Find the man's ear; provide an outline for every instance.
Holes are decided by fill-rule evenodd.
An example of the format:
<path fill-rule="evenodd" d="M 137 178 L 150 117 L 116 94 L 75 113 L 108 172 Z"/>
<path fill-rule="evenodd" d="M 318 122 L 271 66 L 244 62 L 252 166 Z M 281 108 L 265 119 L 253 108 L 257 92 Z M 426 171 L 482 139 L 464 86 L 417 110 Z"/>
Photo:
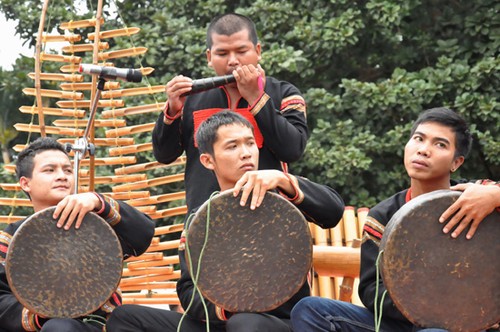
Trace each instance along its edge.
<path fill-rule="evenodd" d="M 453 163 L 451 171 L 454 172 L 463 164 L 465 160 L 464 156 L 460 156 L 454 159 Z"/>
<path fill-rule="evenodd" d="M 209 154 L 208 153 L 204 153 L 200 155 L 200 161 L 202 165 L 206 168 L 210 170 L 214 170 L 215 168 L 213 157 Z"/>
<path fill-rule="evenodd" d="M 28 192 L 30 191 L 30 187 L 29 185 L 30 181 L 27 177 L 23 176 L 19 179 L 19 183 L 23 191 Z"/>
<path fill-rule="evenodd" d="M 206 51 L 207 63 L 209 67 L 212 67 L 211 60 L 211 53 L 210 49 L 207 49 Z"/>

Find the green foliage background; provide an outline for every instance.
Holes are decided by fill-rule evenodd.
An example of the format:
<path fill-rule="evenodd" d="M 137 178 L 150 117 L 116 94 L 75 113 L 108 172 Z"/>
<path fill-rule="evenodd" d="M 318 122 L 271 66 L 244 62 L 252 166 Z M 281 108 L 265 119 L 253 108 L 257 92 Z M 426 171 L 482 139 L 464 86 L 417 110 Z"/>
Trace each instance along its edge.
<path fill-rule="evenodd" d="M 215 75 L 206 65 L 205 50 L 205 31 L 210 20 L 216 14 L 232 11 L 248 15 L 255 20 L 263 48 L 262 65 L 268 75 L 294 83 L 305 95 L 308 106 L 307 116 L 311 134 L 305 156 L 291 167 L 291 171 L 331 186 L 339 191 L 349 206 L 370 206 L 409 185 L 402 163 L 403 147 L 407 140 L 412 122 L 423 109 L 444 106 L 454 109 L 469 121 L 475 138 L 473 151 L 465 165 L 457 173 L 458 177 L 500 179 L 500 122 L 499 99 L 500 2 L 491 0 L 457 0 L 452 2 L 441 0 L 370 0 L 360 1 L 342 0 L 292 1 L 258 0 L 254 1 L 204 0 L 122 0 L 115 3 L 118 12 L 105 7 L 106 29 L 125 25 L 141 27 L 141 32 L 132 39 L 136 45 L 148 47 L 149 51 L 141 60 L 142 65 L 154 67 L 155 71 L 148 79 L 150 84 L 164 84 L 175 75 L 183 74 L 197 79 Z M 31 83 L 26 77 L 27 65 L 32 59 L 19 59 L 13 71 L 0 71 L 1 124 L 3 133 L 23 117 L 15 110 L 21 105 L 29 105 L 20 90 Z M 17 32 L 28 43 L 34 45 L 42 3 L 38 0 L 1 0 L 0 9 L 7 18 L 20 20 Z M 54 26 L 63 21 L 92 17 L 96 2 L 52 1 L 49 9 L 50 23 Z M 18 141 L 26 143 L 26 137 L 1 141 L 8 148 Z M 156 116 L 128 119 L 136 123 L 152 122 Z M 117 46 L 130 47 L 130 40 L 116 39 Z M 137 66 L 137 59 L 116 64 L 126 66 Z M 138 141 L 150 141 L 149 135 L 142 135 Z"/>

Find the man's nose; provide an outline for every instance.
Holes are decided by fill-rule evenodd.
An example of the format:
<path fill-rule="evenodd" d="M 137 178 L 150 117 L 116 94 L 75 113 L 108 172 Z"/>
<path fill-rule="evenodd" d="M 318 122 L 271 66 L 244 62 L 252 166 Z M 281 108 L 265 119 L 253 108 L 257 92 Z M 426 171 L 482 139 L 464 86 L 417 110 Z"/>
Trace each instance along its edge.
<path fill-rule="evenodd" d="M 429 156 L 429 150 L 430 152 L 428 144 L 424 144 L 426 143 L 420 145 L 417 151 L 417 154 L 425 156 Z"/>
<path fill-rule="evenodd" d="M 233 66 L 238 66 L 239 64 L 239 60 L 236 53 L 234 52 L 230 52 L 229 55 L 228 65 Z"/>
<path fill-rule="evenodd" d="M 69 174 L 63 169 L 58 169 L 56 175 L 57 173 L 57 178 L 64 179 L 66 179 L 71 175 Z"/>
<path fill-rule="evenodd" d="M 245 146 L 243 146 L 242 149 L 242 158 L 247 158 L 251 156 L 251 151 L 249 147 Z"/>

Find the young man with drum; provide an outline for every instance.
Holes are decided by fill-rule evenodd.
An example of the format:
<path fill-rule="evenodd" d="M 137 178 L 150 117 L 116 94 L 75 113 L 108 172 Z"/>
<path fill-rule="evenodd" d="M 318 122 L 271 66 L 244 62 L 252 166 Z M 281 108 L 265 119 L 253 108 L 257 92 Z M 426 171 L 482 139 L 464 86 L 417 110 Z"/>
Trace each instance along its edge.
<path fill-rule="evenodd" d="M 302 300 L 292 310 L 292 320 L 294 331 L 299 332 L 354 331 L 376 331 L 374 312 L 382 315 L 380 330 L 385 332 L 422 331 L 445 331 L 431 326 L 425 328 L 414 326 L 398 309 L 389 295 L 382 296 L 386 288 L 378 273 L 376 263 L 379 253 L 379 246 L 387 224 L 394 214 L 406 203 L 420 195 L 443 189 L 450 189 L 451 178 L 451 174 L 461 166 L 470 149 L 472 139 L 465 121 L 457 113 L 445 108 L 435 108 L 423 112 L 413 125 L 410 138 L 405 147 L 404 154 L 404 164 L 410 179 L 410 188 L 402 191 L 376 205 L 370 211 L 364 228 L 361 252 L 361 263 L 359 295 L 365 307 L 361 307 L 350 303 L 318 297 L 309 297 Z M 500 186 L 496 183 L 490 182 L 461 184 L 451 187 L 451 189 L 463 191 L 459 199 L 443 213 L 439 222 L 444 222 L 456 211 L 456 215 L 444 226 L 443 232 L 447 233 L 460 222 L 457 228 L 451 232 L 451 237 L 456 238 L 468 227 L 467 238 L 471 240 L 479 223 L 489 214 L 500 206 Z"/>
<path fill-rule="evenodd" d="M 55 206 L 52 218 L 57 219 L 57 227 L 67 230 L 75 226 L 76 232 L 82 227 L 85 215 L 89 212 L 94 212 L 110 225 L 118 237 L 124 258 L 141 255 L 149 246 L 154 234 L 154 223 L 149 217 L 131 206 L 94 192 L 73 194 L 75 182 L 72 163 L 64 147 L 53 138 L 39 138 L 33 142 L 20 152 L 16 164 L 16 172 L 22 189 L 29 197 L 36 213 Z M 90 315 L 73 319 L 42 317 L 38 314 L 29 310 L 15 297 L 7 280 L 5 263 L 9 246 L 16 232 L 27 219 L 8 225 L 0 234 L 0 331 L 26 331 L 96 332 L 102 331 L 106 318 L 115 307 L 121 305 L 121 296 L 119 290 L 115 291 L 106 303 Z M 33 280 L 41 277 L 33 271 Z M 61 274 L 68 274 L 72 271 L 57 271 Z M 51 282 L 45 279 L 44 283 Z"/>
<path fill-rule="evenodd" d="M 217 113 L 206 120 L 200 126 L 196 136 L 200 152 L 200 162 L 209 170 L 214 172 L 221 190 L 226 191 L 231 189 L 236 203 L 256 212 L 249 211 L 249 216 L 257 214 L 263 201 L 267 200 L 266 191 L 277 191 L 296 206 L 309 222 L 313 222 L 324 228 L 334 227 L 342 217 L 344 206 L 342 199 L 334 190 L 326 186 L 314 183 L 306 179 L 276 170 L 258 170 L 259 150 L 256 144 L 253 128 L 250 122 L 237 113 L 228 110 Z M 196 294 L 191 307 L 184 316 L 177 312 L 131 305 L 125 305 L 114 311 L 107 324 L 108 332 L 121 331 L 177 331 L 179 323 L 182 319 L 180 331 L 205 331 L 207 320 L 211 331 L 250 332 L 248 331 L 291 332 L 290 319 L 290 310 L 302 298 L 310 294 L 310 288 L 306 280 L 300 287 L 286 302 L 267 312 L 229 312 Z M 184 254 L 185 233 L 183 235 L 179 252 L 181 267 L 181 277 L 177 284 L 178 295 L 184 310 L 188 308 L 195 289 Z M 208 277 L 218 279 L 223 283 L 228 276 L 215 274 Z M 202 303 L 205 302 L 208 310 L 207 318 Z M 232 220 L 236 223 L 249 222 L 249 220 Z M 273 255 L 276 253 L 267 251 L 265 255 Z M 271 241 L 281 241 L 278 236 Z M 235 236 L 228 232 L 227 237 Z M 259 294 L 255 294 L 257 302 Z"/>

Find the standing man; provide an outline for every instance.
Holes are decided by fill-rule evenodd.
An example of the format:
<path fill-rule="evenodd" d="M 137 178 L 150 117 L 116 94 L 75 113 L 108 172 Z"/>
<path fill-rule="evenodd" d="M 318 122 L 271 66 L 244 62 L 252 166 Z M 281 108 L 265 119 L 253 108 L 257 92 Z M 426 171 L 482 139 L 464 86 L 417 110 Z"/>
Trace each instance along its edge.
<path fill-rule="evenodd" d="M 382 332 L 445 331 L 428 326 L 424 328 L 415 326 L 398 310 L 390 295 L 382 296 L 386 288 L 381 277 L 377 278 L 376 262 L 379 252 L 379 245 L 387 225 L 394 214 L 406 203 L 417 196 L 437 190 L 450 188 L 451 174 L 457 170 L 463 163 L 470 150 L 472 138 L 465 121 L 457 113 L 445 108 L 435 108 L 423 112 L 414 123 L 409 140 L 404 148 L 404 165 L 410 180 L 410 187 L 381 202 L 370 210 L 364 227 L 361 257 L 359 295 L 365 307 L 361 307 L 350 303 L 318 297 L 309 297 L 302 300 L 292 310 L 292 321 L 295 332 L 367 331 L 375 331 L 374 312 L 379 309 L 375 304 L 381 305 L 383 314 L 380 328 Z M 500 187 L 498 183 L 487 181 L 458 185 L 451 188 L 457 190 L 464 191 L 458 200 L 444 212 L 440 219 L 443 224 L 453 213 L 457 214 L 444 225 L 443 231 L 456 239 L 464 229 L 469 229 L 464 236 L 471 240 L 480 222 L 496 208 L 500 208 Z"/>
<path fill-rule="evenodd" d="M 163 163 L 171 163 L 185 151 L 187 157 L 185 176 L 186 197 L 188 210 L 200 205 L 208 199 L 211 193 L 219 189 L 215 176 L 200 164 L 195 135 L 199 124 L 211 115 L 223 109 L 230 109 L 241 114 L 255 126 L 256 143 L 260 151 L 259 169 L 271 169 L 286 170 L 286 163 L 297 161 L 302 155 L 306 146 L 308 135 L 306 120 L 306 107 L 304 99 L 297 88 L 289 83 L 265 76 L 265 71 L 258 65 L 261 58 L 261 45 L 258 41 L 255 25 L 249 18 L 238 14 L 231 13 L 215 17 L 210 24 L 207 31 L 207 64 L 214 69 L 217 75 L 234 75 L 236 82 L 219 88 L 187 96 L 182 96 L 192 90 L 192 80 L 181 75 L 174 78 L 166 84 L 167 100 L 163 114 L 160 114 L 153 132 L 153 149 L 156 160 Z"/>
<path fill-rule="evenodd" d="M 232 111 L 223 111 L 214 115 L 202 123 L 196 137 L 199 142 L 201 164 L 210 171 L 214 172 L 221 189 L 225 191 L 232 188 L 235 199 L 241 193 L 240 204 L 252 210 L 257 209 L 265 198 L 266 192 L 270 190 L 279 192 L 299 209 L 309 222 L 313 222 L 323 228 L 330 228 L 336 226 L 343 214 L 344 204 L 339 194 L 330 187 L 312 182 L 306 179 L 276 170 L 258 170 L 259 154 L 252 126 L 246 119 Z M 185 236 L 184 231 L 179 250 L 181 269 L 181 277 L 177 284 L 177 291 L 181 304 L 185 310 L 192 304 L 182 322 L 180 331 L 193 332 L 206 331 L 207 321 L 210 325 L 210 332 L 291 332 L 290 313 L 294 305 L 301 299 L 310 294 L 310 286 L 307 281 L 303 283 L 298 291 L 286 302 L 274 309 L 264 313 L 246 312 L 229 312 L 206 299 L 202 299 L 196 292 L 194 283 L 189 272 L 184 252 Z M 106 326 L 108 332 L 134 332 L 138 331 L 159 332 L 176 332 L 183 315 L 179 312 L 163 310 L 136 305 L 124 305 L 113 312 Z M 209 278 L 224 280 L 227 276 L 215 274 Z M 208 317 L 205 313 L 203 302 L 207 305 Z M 235 224 L 243 220 L 234 220 Z M 269 255 L 276 254 L 269 251 Z"/>
<path fill-rule="evenodd" d="M 53 218 L 58 220 L 57 227 L 67 230 L 71 227 L 79 228 L 85 215 L 89 212 L 94 212 L 108 222 L 118 236 L 124 257 L 137 256 L 146 251 L 150 244 L 154 233 L 154 223 L 149 217 L 136 209 L 124 203 L 93 192 L 73 194 L 75 182 L 72 165 L 68 155 L 63 146 L 52 138 L 39 138 L 30 144 L 19 154 L 16 165 L 16 171 L 22 190 L 30 197 L 35 213 L 50 207 L 55 207 Z M 116 290 L 105 304 L 87 317 L 72 318 L 58 318 L 42 317 L 24 307 L 14 295 L 8 283 L 4 264 L 10 243 L 15 233 L 25 220 L 21 220 L 7 226 L 5 230 L 0 232 L 0 330 L 10 332 L 24 331 L 65 332 L 101 332 L 107 317 L 115 307 L 121 305 L 121 298 L 120 291 Z M 35 273 L 32 278 L 40 278 Z"/>

